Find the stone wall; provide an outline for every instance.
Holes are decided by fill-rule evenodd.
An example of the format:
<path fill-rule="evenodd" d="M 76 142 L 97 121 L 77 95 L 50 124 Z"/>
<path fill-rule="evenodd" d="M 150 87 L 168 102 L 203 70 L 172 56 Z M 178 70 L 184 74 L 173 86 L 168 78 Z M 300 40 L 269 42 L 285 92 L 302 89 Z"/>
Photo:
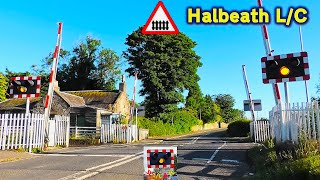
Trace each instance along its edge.
<path fill-rule="evenodd" d="M 55 93 L 54 93 L 52 105 L 51 114 L 58 115 L 60 115 L 69 116 L 70 112 L 70 108 L 68 104 L 59 96 Z M 41 98 L 43 99 L 38 102 L 37 102 L 32 110 L 33 113 L 37 113 L 42 114 L 44 113 L 44 108 L 45 98 Z"/>
<path fill-rule="evenodd" d="M 121 113 L 121 114 L 126 116 L 126 119 L 129 119 L 130 115 L 130 104 L 127 94 L 125 92 L 121 92 L 114 106 L 114 112 L 117 113 Z"/>
<path fill-rule="evenodd" d="M 148 139 L 149 135 L 149 130 L 147 129 L 143 129 L 139 128 L 139 138 L 138 136 L 139 140 L 141 140 Z"/>
<path fill-rule="evenodd" d="M 220 128 L 219 127 L 219 124 L 217 123 L 207 123 L 202 126 L 203 125 L 197 125 L 192 127 L 191 130 L 193 132 L 195 132 L 205 130 L 210 130 L 219 129 L 221 128 L 222 129 L 224 129 L 228 127 L 228 124 L 224 123 L 222 123 L 220 124 Z"/>

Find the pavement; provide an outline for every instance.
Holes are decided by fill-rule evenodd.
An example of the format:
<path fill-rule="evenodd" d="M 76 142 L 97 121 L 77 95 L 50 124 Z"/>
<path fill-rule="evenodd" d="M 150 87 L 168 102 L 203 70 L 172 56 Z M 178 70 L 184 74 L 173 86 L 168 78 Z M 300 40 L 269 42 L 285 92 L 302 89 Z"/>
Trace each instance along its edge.
<path fill-rule="evenodd" d="M 8 151 L 1 151 L 0 149 L 0 163 L 10 162 L 15 161 L 27 159 L 35 157 L 34 155 L 30 153 L 20 152 L 12 150 Z"/>
<path fill-rule="evenodd" d="M 247 150 L 255 146 L 255 144 L 245 142 L 244 139 L 224 137 L 224 131 L 219 130 L 184 136 L 144 141 L 144 143 L 128 144 L 107 144 L 99 146 L 83 147 L 72 147 L 65 149 L 54 150 L 40 154 L 30 154 L 33 158 L 26 159 L 12 162 L 0 163 L 0 179 L 57 179 L 61 180 L 74 179 L 82 179 L 97 180 L 101 179 L 108 180 L 124 180 L 128 179 L 133 180 L 139 180 L 143 179 L 143 146 L 177 146 L 178 152 L 178 179 L 205 180 L 210 179 L 239 179 L 247 177 L 250 172 L 250 168 L 247 164 Z"/>

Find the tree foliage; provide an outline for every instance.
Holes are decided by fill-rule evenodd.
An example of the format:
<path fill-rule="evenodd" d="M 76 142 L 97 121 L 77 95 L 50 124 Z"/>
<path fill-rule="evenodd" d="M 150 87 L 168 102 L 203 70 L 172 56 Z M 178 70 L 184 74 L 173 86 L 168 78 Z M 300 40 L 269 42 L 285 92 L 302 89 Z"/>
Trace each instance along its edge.
<path fill-rule="evenodd" d="M 60 90 L 91 90 L 95 89 L 100 90 L 112 90 L 116 89 L 115 84 L 120 78 L 121 71 L 120 70 L 120 59 L 114 51 L 102 47 L 101 40 L 93 38 L 88 36 L 85 41 L 76 46 L 70 51 L 62 49 L 60 51 L 60 56 L 59 65 L 56 78 L 59 82 Z M 42 64 L 39 70 L 36 70 L 38 74 L 40 74 L 48 76 L 51 66 L 53 59 L 52 53 L 50 53 L 49 56 L 44 59 Z"/>
<path fill-rule="evenodd" d="M 202 91 L 201 93 L 200 87 L 196 81 L 196 84 L 190 88 L 189 89 L 188 95 L 186 99 L 186 107 L 197 111 L 198 113 L 200 109 L 200 106 L 203 102 Z"/>
<path fill-rule="evenodd" d="M 217 122 L 221 122 L 222 119 L 221 114 L 221 109 L 218 104 L 215 103 L 212 97 L 213 96 L 207 95 L 204 98 L 204 100 L 201 105 L 201 119 L 202 119 L 204 123 Z"/>
<path fill-rule="evenodd" d="M 233 119 L 232 112 L 233 114 L 232 110 L 235 103 L 235 101 L 233 97 L 229 94 L 219 94 L 214 96 L 214 101 L 218 104 L 221 109 L 222 117 L 225 122 L 231 122 Z"/>
<path fill-rule="evenodd" d="M 6 101 L 6 96 L 7 92 L 8 82 L 7 78 L 4 74 L 0 72 L 0 102 L 4 101 L 5 99 Z"/>
<path fill-rule="evenodd" d="M 177 35 L 145 35 L 141 34 L 142 26 L 128 36 L 125 43 L 128 47 L 127 50 L 123 53 L 124 57 L 128 62 L 129 66 L 126 70 L 130 76 L 133 76 L 135 72 L 139 72 L 138 77 L 142 82 L 143 87 L 140 92 L 140 95 L 145 97 L 146 117 L 153 117 L 159 115 L 160 113 L 173 111 L 177 108 L 177 104 L 185 101 L 182 92 L 194 88 L 200 78 L 197 74 L 197 70 L 201 65 L 200 58 L 193 49 L 197 44 L 184 34 L 180 33 Z"/>

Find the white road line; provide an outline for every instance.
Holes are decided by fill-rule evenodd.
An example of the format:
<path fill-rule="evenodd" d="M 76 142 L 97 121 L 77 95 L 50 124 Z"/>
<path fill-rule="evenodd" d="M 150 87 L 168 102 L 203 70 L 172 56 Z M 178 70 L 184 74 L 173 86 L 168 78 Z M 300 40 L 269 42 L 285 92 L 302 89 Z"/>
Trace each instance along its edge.
<path fill-rule="evenodd" d="M 114 164 L 110 166 L 105 167 L 97 170 L 94 172 L 92 172 L 90 173 L 75 179 L 80 180 L 82 180 L 96 175 L 103 171 L 119 166 L 120 166 L 127 163 L 142 157 L 144 156 L 140 155 L 136 157 L 134 157 L 134 158 L 123 161 L 116 164 Z"/>
<path fill-rule="evenodd" d="M 200 137 L 195 138 L 192 143 L 193 144 L 201 137 L 199 136 Z"/>
<path fill-rule="evenodd" d="M 192 142 L 184 143 L 185 144 L 193 144 L 201 137 L 195 137 L 190 141 Z"/>
<path fill-rule="evenodd" d="M 36 155 L 42 156 L 46 156 L 61 157 L 127 157 L 132 155 L 128 155 L 112 154 L 38 154 Z"/>
<path fill-rule="evenodd" d="M 201 160 L 208 161 L 210 159 L 204 158 L 192 158 L 192 160 Z"/>
<path fill-rule="evenodd" d="M 229 163 L 236 164 L 240 164 L 242 163 L 237 160 L 236 160 L 222 159 L 221 162 L 224 163 Z"/>
<path fill-rule="evenodd" d="M 209 160 L 208 159 L 207 163 L 210 163 L 215 157 L 221 148 L 225 146 L 226 145 L 226 141 L 224 141 L 224 144 L 219 147 L 213 154 Z"/>
<path fill-rule="evenodd" d="M 143 151 L 132 155 L 130 155 L 125 157 L 114 161 L 103 164 L 89 168 L 86 169 L 82 171 L 80 171 L 65 177 L 58 179 L 61 180 L 73 179 L 75 178 L 79 175 L 87 173 L 88 171 L 92 171 L 99 168 L 108 166 L 122 161 L 122 162 L 126 160 L 131 157 L 132 157 L 143 154 Z M 89 173 L 91 174 L 95 173 L 98 174 L 98 172 L 91 172 L 93 173 Z M 92 176 L 94 176 L 93 174 Z M 84 177 L 83 175 L 82 177 Z"/>
<path fill-rule="evenodd" d="M 73 150 L 61 151 L 59 152 L 65 153 L 76 152 L 88 150 L 92 150 L 103 149 L 107 147 L 110 147 L 110 145 L 102 145 L 100 146 L 94 147 L 90 147 L 78 148 Z"/>

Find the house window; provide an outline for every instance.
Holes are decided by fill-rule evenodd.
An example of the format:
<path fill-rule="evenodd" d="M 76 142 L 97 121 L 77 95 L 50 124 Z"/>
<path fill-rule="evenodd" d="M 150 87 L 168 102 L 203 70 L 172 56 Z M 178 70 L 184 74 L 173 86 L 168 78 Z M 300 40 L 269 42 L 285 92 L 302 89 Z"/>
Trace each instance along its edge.
<path fill-rule="evenodd" d="M 101 115 L 101 123 L 104 124 L 109 124 L 110 122 L 110 118 L 111 120 L 110 115 Z"/>
<path fill-rule="evenodd" d="M 76 126 L 83 127 L 85 127 L 86 122 L 85 124 L 86 121 L 84 120 L 86 120 L 84 115 L 76 115 Z"/>

